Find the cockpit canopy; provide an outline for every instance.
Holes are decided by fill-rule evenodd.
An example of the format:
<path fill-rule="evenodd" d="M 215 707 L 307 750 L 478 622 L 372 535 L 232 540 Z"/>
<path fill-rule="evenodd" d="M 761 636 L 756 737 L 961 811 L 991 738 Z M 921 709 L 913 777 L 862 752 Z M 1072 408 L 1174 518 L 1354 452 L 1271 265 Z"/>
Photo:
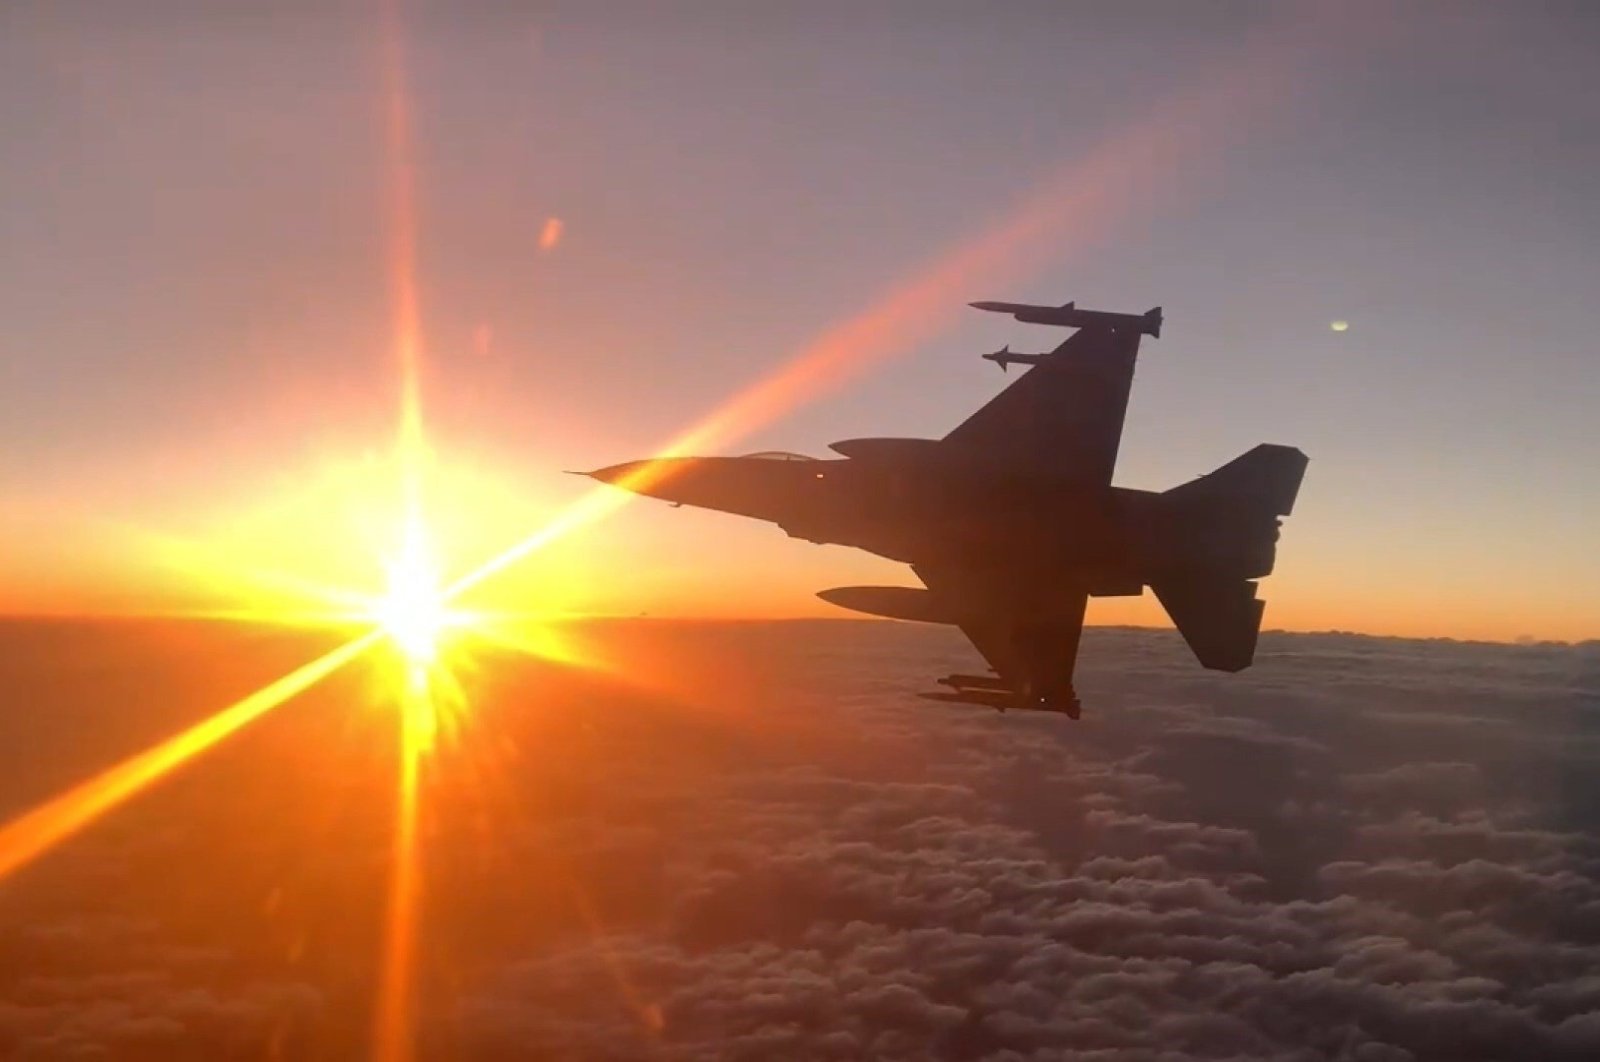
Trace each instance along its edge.
<path fill-rule="evenodd" d="M 807 455 L 792 452 L 778 451 L 763 451 L 742 455 L 746 459 L 755 459 L 779 461 L 814 461 L 818 459 Z"/>

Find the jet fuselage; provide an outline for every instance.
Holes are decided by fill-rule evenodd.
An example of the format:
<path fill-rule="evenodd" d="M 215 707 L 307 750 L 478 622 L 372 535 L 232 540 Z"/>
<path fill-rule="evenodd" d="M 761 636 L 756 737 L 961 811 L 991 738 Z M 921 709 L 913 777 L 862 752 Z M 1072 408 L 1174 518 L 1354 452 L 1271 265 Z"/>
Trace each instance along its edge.
<path fill-rule="evenodd" d="M 817 543 L 854 546 L 896 561 L 987 569 L 1024 566 L 1046 580 L 1084 587 L 1094 596 L 1138 595 L 1145 584 L 1204 560 L 1211 569 L 1227 559 L 1215 555 L 1223 547 L 1245 554 L 1224 565 L 1242 579 L 1265 574 L 1251 556 L 1266 548 L 1265 570 L 1270 570 L 1271 540 L 1243 550 L 1235 527 L 1216 528 L 1212 534 L 1183 518 L 1181 536 L 1173 532 L 1181 515 L 1157 493 L 1047 478 L 932 446 L 879 457 L 812 459 L 796 457 L 685 457 L 629 462 L 590 473 L 597 479 L 677 504 L 713 509 L 777 523 L 792 536 Z"/>

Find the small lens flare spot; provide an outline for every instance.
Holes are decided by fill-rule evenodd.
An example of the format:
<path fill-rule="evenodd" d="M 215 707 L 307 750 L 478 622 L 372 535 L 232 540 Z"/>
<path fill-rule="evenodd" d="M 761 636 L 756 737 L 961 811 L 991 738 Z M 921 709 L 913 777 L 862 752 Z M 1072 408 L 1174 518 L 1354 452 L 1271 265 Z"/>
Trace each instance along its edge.
<path fill-rule="evenodd" d="M 1346 332 L 1349 328 L 1349 322 L 1343 319 L 1335 320 L 1330 323 L 1330 328 L 1333 332 L 1338 333 Z"/>
<path fill-rule="evenodd" d="M 560 218 L 552 216 L 545 220 L 539 236 L 538 245 L 541 251 L 550 251 L 555 249 L 560 243 L 564 233 L 564 222 Z"/>

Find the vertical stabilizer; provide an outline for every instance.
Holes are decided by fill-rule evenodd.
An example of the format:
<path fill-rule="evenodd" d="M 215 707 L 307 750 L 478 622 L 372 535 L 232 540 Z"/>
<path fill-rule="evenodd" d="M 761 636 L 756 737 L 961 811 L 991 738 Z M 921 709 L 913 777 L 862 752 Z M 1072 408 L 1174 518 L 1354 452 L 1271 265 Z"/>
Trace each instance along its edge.
<path fill-rule="evenodd" d="M 1273 444 L 1261 444 L 1212 472 L 1166 492 L 1164 496 L 1181 505 L 1196 502 L 1249 510 L 1258 515 L 1286 516 L 1291 514 L 1308 462 L 1307 456 L 1297 448 Z"/>

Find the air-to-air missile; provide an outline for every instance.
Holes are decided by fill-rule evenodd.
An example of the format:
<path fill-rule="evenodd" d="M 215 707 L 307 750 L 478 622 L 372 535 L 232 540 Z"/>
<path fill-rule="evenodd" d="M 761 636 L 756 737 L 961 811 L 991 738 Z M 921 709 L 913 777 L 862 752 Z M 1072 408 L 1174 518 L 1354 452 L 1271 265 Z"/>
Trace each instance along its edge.
<path fill-rule="evenodd" d="M 995 362 L 1006 373 L 1010 364 L 1020 364 L 1031 365 L 1038 364 L 1045 355 L 1015 352 L 1011 352 L 1008 345 L 991 353 L 983 354 L 981 358 Z"/>
<path fill-rule="evenodd" d="M 1141 315 L 1077 309 L 1072 301 L 1061 306 L 1051 306 L 991 301 L 976 301 L 968 305 L 981 310 L 1007 314 L 1024 323 L 1080 328 L 1095 328 L 1115 331 L 1134 330 L 1142 334 L 1159 338 L 1162 321 L 1162 309 L 1158 306 Z M 1017 360 L 1014 355 L 1008 360 Z"/>

